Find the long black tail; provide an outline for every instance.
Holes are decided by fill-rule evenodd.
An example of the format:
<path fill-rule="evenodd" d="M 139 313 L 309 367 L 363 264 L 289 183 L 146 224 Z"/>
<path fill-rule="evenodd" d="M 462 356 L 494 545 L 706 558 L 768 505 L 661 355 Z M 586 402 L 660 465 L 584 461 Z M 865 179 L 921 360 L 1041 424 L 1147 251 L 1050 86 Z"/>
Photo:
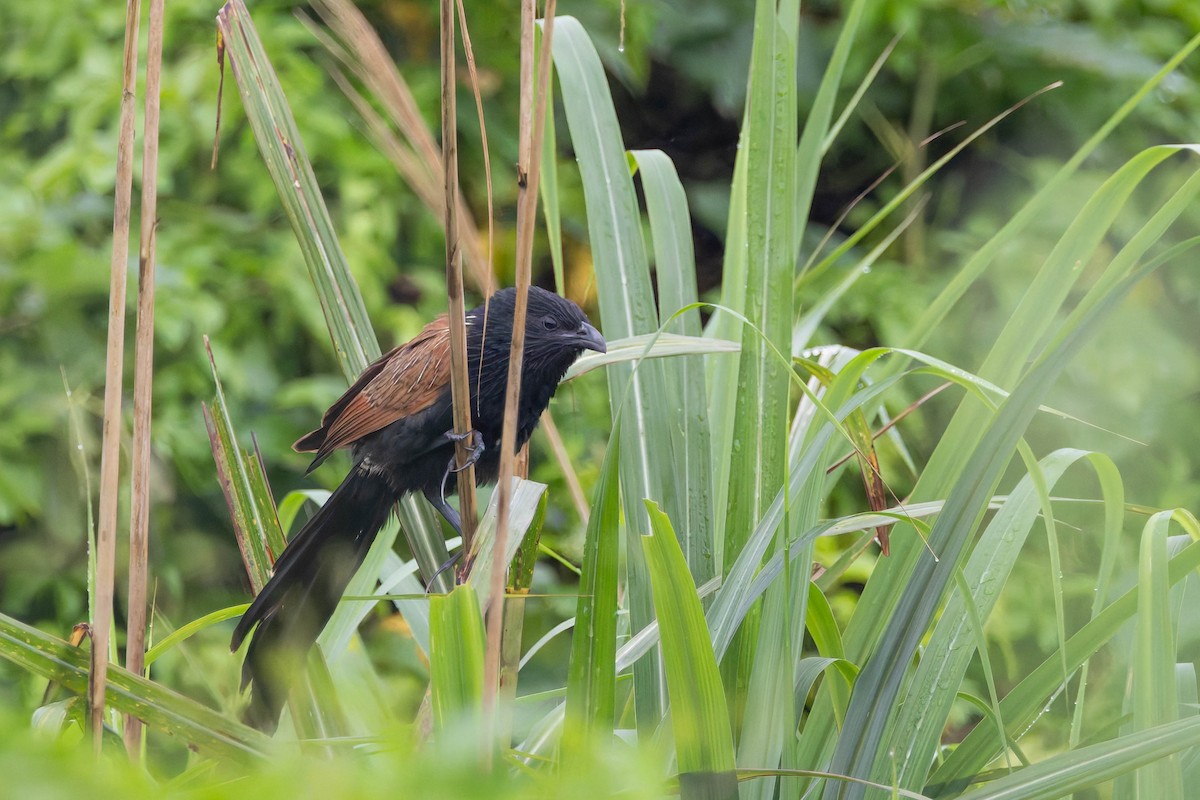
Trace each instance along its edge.
<path fill-rule="evenodd" d="M 248 723 L 263 731 L 274 731 L 293 681 L 304 670 L 307 653 L 333 613 L 348 584 L 385 521 L 396 497 L 381 476 L 356 467 L 284 550 L 275 563 L 274 574 L 239 621 L 232 638 L 231 650 L 236 651 L 252 628 L 258 625 L 247 649 L 242 674 L 242 688 L 252 683 L 252 700 L 245 717 Z"/>

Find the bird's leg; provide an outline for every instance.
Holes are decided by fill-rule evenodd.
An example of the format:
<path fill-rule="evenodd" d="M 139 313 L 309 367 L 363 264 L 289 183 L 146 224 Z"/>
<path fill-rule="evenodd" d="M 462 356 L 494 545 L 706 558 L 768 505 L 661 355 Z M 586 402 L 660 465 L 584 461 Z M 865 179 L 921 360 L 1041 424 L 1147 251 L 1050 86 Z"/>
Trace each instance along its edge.
<path fill-rule="evenodd" d="M 446 432 L 443 436 L 455 443 L 467 441 L 468 459 L 463 465 L 458 466 L 456 455 L 451 455 L 439 486 L 437 494 L 428 487 L 423 492 L 426 498 L 442 515 L 458 534 L 462 537 L 461 519 L 459 513 L 446 501 L 446 484 L 451 474 L 460 472 L 478 461 L 485 449 L 481 433 L 473 429 L 464 434 L 459 434 L 453 431 Z M 443 563 L 430 579 L 428 585 L 433 585 L 439 575 L 454 565 L 461 559 L 462 550 Z"/>
<path fill-rule="evenodd" d="M 461 537 L 461 520 L 458 512 L 446 501 L 444 489 L 445 483 L 445 478 L 443 478 L 440 492 L 434 492 L 430 486 L 422 492 L 430 504 L 441 514 Z"/>
<path fill-rule="evenodd" d="M 430 504 L 439 512 L 461 537 L 461 520 L 459 514 L 445 499 L 444 492 L 434 492 L 430 488 L 426 488 L 423 493 Z M 463 552 L 460 550 L 439 567 L 426 583 L 426 590 L 433 586 L 440 575 L 459 561 Z"/>

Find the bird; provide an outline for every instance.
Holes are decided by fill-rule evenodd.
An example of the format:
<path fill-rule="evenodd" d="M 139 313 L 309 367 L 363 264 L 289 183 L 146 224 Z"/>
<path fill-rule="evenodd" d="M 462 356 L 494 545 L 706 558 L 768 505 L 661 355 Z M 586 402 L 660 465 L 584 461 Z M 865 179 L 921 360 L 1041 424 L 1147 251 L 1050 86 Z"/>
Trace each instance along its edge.
<path fill-rule="evenodd" d="M 238 622 L 230 644 L 235 653 L 253 629 L 243 665 L 241 688 L 251 685 L 251 699 L 244 716 L 249 725 L 270 733 L 276 728 L 295 675 L 303 670 L 305 659 L 398 499 L 419 491 L 461 536 L 460 517 L 445 498 L 449 473 L 456 469 L 455 444 L 464 438 L 453 432 L 448 319 L 444 314 L 425 326 L 415 337 L 372 362 L 323 416 L 320 426 L 294 443 L 295 451 L 316 453 L 306 476 L 338 449 L 350 448 L 353 465 L 341 484 L 284 548 L 275 562 L 273 574 Z M 607 352 L 605 339 L 576 304 L 540 287 L 529 286 L 515 448 L 526 444 L 568 368 L 585 351 Z M 472 429 L 467 435 L 478 484 L 494 482 L 498 475 L 516 290 L 508 287 L 465 314 Z"/>

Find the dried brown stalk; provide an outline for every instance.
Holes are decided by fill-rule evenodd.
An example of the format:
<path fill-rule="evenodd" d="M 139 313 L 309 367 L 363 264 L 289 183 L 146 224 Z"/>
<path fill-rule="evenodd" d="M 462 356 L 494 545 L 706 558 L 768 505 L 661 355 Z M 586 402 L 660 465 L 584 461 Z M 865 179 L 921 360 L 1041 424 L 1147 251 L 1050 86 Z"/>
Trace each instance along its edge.
<path fill-rule="evenodd" d="M 536 96 L 533 91 L 534 20 L 535 0 L 523 0 L 522 7 L 521 51 L 521 124 L 515 284 L 517 288 L 508 374 L 504 424 L 502 429 L 500 470 L 497 488 L 497 517 L 493 552 L 498 560 L 493 566 L 487 622 L 487 649 L 485 663 L 483 702 L 486 724 L 494 731 L 496 701 L 499 695 L 499 678 L 507 565 L 503 559 L 507 543 L 509 506 L 515 458 L 514 448 L 522 366 L 528 287 L 530 283 L 534 226 L 540 174 L 540 157 L 548 97 L 549 56 L 552 42 L 555 0 L 547 0 L 544 11 L 542 48 L 539 55 Z"/>
<path fill-rule="evenodd" d="M 453 0 L 441 0 L 442 160 L 444 180 L 444 206 L 446 271 L 451 349 L 451 384 L 455 433 L 462 437 L 455 448 L 459 470 L 457 474 L 463 553 L 470 553 L 477 517 L 474 468 L 469 466 L 470 452 L 467 436 L 472 431 L 469 378 L 466 349 L 465 308 L 463 294 L 462 255 L 459 244 L 457 189 L 458 183 L 456 106 L 455 21 Z"/>
<path fill-rule="evenodd" d="M 545 433 L 552 452 L 561 470 L 573 503 L 584 527 L 588 524 L 589 506 L 577 474 L 552 416 L 548 410 L 543 414 L 541 427 Z"/>
<path fill-rule="evenodd" d="M 140 238 L 134 393 L 134 414 L 131 475 L 131 505 L 126 664 L 132 673 L 140 675 L 145 671 L 145 649 L 148 609 L 147 595 L 150 451 L 154 331 L 155 253 L 157 219 L 157 177 L 164 0 L 151 0 L 148 22 L 149 28 L 147 53 Z M 124 734 L 127 753 L 135 761 L 141 756 L 142 722 L 136 716 L 126 714 Z"/>
<path fill-rule="evenodd" d="M 89 718 L 95 751 L 99 752 L 102 744 L 107 670 L 112 627 L 119 475 L 125 308 L 131 206 L 140 0 L 128 0 L 127 8 L 114 206 L 113 241 L 110 268 L 110 304 L 109 308 L 97 545 L 92 657 L 88 696 Z"/>
<path fill-rule="evenodd" d="M 488 138 L 476 63 L 466 18 L 463 0 L 457 0 L 456 4 L 470 81 L 476 107 L 477 118 L 479 123 L 485 179 L 487 210 L 487 237 L 485 283 L 482 288 L 485 297 L 489 297 L 493 292 L 494 264 L 494 204 L 492 176 Z"/>

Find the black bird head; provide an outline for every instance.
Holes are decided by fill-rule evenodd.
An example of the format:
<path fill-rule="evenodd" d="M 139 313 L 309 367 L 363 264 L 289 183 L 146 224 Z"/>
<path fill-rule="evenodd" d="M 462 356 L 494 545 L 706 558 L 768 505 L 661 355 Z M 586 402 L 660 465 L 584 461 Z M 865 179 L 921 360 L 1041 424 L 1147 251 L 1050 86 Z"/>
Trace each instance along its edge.
<path fill-rule="evenodd" d="M 553 293 L 532 285 L 529 290 L 526 324 L 526 354 L 531 355 L 549 351 L 563 350 L 572 351 L 576 357 L 584 350 L 592 350 L 603 353 L 607 350 L 606 342 L 599 332 L 589 321 L 578 305 Z"/>
<path fill-rule="evenodd" d="M 583 350 L 591 350 L 603 353 L 607 350 L 606 342 L 577 304 L 536 286 L 529 287 L 525 334 L 523 377 L 527 383 L 531 380 L 555 385 Z M 494 293 L 486 307 L 482 305 L 467 313 L 468 343 L 474 369 L 478 352 L 482 351 L 485 373 L 491 373 L 502 381 L 504 376 L 496 374 L 501 366 L 507 369 L 516 296 L 515 288 L 507 288 Z"/>

